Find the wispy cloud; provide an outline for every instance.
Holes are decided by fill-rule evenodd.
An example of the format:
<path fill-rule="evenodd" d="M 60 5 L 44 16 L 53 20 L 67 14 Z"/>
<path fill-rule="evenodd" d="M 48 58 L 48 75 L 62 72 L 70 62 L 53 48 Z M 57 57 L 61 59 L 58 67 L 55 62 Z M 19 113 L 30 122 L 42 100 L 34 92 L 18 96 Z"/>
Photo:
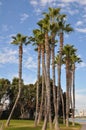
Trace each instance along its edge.
<path fill-rule="evenodd" d="M 41 14 L 42 10 L 40 8 L 36 8 L 35 10 L 36 14 L 39 14 L 37 15 Z"/>
<path fill-rule="evenodd" d="M 86 33 L 86 28 L 76 28 L 75 30 L 81 33 Z"/>
<path fill-rule="evenodd" d="M 77 64 L 77 69 L 84 68 L 86 68 L 86 63 L 84 62 L 79 63 L 81 64 Z"/>
<path fill-rule="evenodd" d="M 86 0 L 61 0 L 61 2 L 67 3 L 71 3 L 75 2 L 83 5 L 86 5 Z"/>
<path fill-rule="evenodd" d="M 46 4 L 48 4 L 52 3 L 52 0 L 41 0 L 41 6 L 46 6 Z M 54 0 L 53 1 L 54 3 Z"/>
<path fill-rule="evenodd" d="M 38 2 L 35 0 L 31 0 L 30 3 L 31 5 L 36 6 L 38 5 Z"/>
<path fill-rule="evenodd" d="M 39 7 L 45 7 L 47 5 L 51 5 L 49 6 L 55 5 L 57 0 L 39 0 L 41 1 L 35 0 L 31 0 L 30 3 L 32 6 L 37 7 L 38 7 L 39 4 Z"/>
<path fill-rule="evenodd" d="M 76 26 L 80 26 L 83 25 L 83 21 L 77 21 Z"/>
<path fill-rule="evenodd" d="M 10 48 L 6 48 L 1 51 L 3 52 L 0 52 L 0 64 L 13 63 L 18 63 L 18 60 L 16 56 L 17 52 L 16 50 L 8 49 Z M 8 50 L 9 50 L 9 51 L 8 52 Z"/>
<path fill-rule="evenodd" d="M 85 5 L 86 5 L 86 0 L 78 0 L 80 1 L 77 0 L 80 4 Z"/>
<path fill-rule="evenodd" d="M 68 10 L 67 8 L 67 12 L 71 15 L 74 15 L 80 12 L 76 9 L 72 10 L 70 7 Z"/>
<path fill-rule="evenodd" d="M 26 59 L 28 60 L 24 62 L 24 67 L 28 69 L 36 69 L 37 68 L 37 64 L 33 58 L 33 57 L 30 56 Z"/>
<path fill-rule="evenodd" d="M 21 14 L 20 22 L 22 23 L 27 20 L 27 18 L 30 16 L 26 13 L 22 13 L 24 14 Z"/>

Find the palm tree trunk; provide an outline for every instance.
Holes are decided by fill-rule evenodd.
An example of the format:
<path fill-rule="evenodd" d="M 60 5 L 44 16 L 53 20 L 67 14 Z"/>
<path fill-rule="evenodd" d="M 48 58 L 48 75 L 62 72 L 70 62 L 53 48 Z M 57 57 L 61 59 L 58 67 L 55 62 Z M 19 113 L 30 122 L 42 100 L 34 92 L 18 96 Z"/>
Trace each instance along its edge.
<path fill-rule="evenodd" d="M 45 93 L 45 106 L 44 117 L 44 121 L 43 125 L 42 130 L 46 130 L 47 128 L 48 117 L 47 112 L 47 93 Z M 45 72 L 46 75 L 46 70 L 44 70 Z M 45 77 L 46 77 L 46 76 L 45 75 Z M 47 82 L 46 81 L 46 83 L 47 83 Z"/>
<path fill-rule="evenodd" d="M 69 125 L 69 61 L 67 59 L 66 64 L 66 127 L 70 126 Z"/>
<path fill-rule="evenodd" d="M 60 50 L 59 48 L 60 52 L 59 50 L 59 56 L 58 69 L 58 83 L 57 96 L 57 106 L 58 110 L 56 111 L 59 111 L 59 104 L 60 98 L 61 84 L 61 67 L 62 61 L 62 57 L 63 43 L 63 32 L 61 32 L 60 35 Z"/>
<path fill-rule="evenodd" d="M 43 108 L 44 98 L 44 82 L 45 84 L 44 79 L 44 71 L 45 59 L 45 51 L 44 53 L 45 49 L 44 51 L 44 46 L 43 44 L 41 50 L 42 48 L 42 94 L 40 108 L 38 120 L 38 124 L 39 124 L 42 117 Z"/>
<path fill-rule="evenodd" d="M 46 88 L 47 102 L 47 107 L 46 105 L 47 109 L 47 113 L 46 116 L 48 117 L 45 117 L 44 124 L 43 125 L 42 130 L 46 130 L 44 129 L 43 128 L 47 128 L 44 126 L 47 122 L 48 118 L 49 120 L 50 129 L 52 129 L 52 125 L 51 114 L 51 106 L 50 93 L 50 49 L 48 39 L 48 33 L 45 33 L 45 42 L 46 56 L 46 77 L 47 81 L 46 84 Z M 45 122 L 46 120 L 46 123 Z"/>
<path fill-rule="evenodd" d="M 12 109 L 10 114 L 7 120 L 6 125 L 7 126 L 9 126 L 11 117 L 12 117 L 12 115 L 17 104 L 20 97 L 22 84 L 22 54 L 23 56 L 22 44 L 20 44 L 19 47 L 19 89 L 18 94 Z"/>
<path fill-rule="evenodd" d="M 59 50 L 59 56 L 58 69 L 58 90 L 57 95 L 58 93 L 58 98 L 61 96 L 60 95 L 61 83 L 61 69 L 62 61 L 62 57 L 63 45 L 63 32 L 61 32 L 60 35 L 60 50 L 59 48 L 60 52 Z M 59 99 L 58 100 L 58 104 L 59 103 Z"/>
<path fill-rule="evenodd" d="M 53 100 L 54 104 L 55 116 L 55 130 L 59 130 L 58 116 L 58 108 L 57 110 L 58 107 L 57 106 L 56 93 L 55 80 L 55 59 L 54 61 L 55 57 L 54 46 L 54 41 L 52 41 L 52 45 L 51 49 L 52 55 L 52 74 L 53 78 L 52 76 L 53 82 Z"/>
<path fill-rule="evenodd" d="M 73 111 L 72 109 L 73 113 L 72 111 L 73 117 L 73 127 L 75 124 L 74 120 L 75 112 L 75 63 L 73 66 Z"/>
<path fill-rule="evenodd" d="M 39 85 L 40 71 L 40 62 L 41 52 L 41 48 L 39 44 L 38 49 L 38 77 L 37 75 L 38 79 L 37 83 L 36 96 L 36 110 L 35 121 L 34 124 L 36 128 L 37 124 L 37 123 L 39 111 Z"/>
<path fill-rule="evenodd" d="M 72 73 L 70 68 L 69 75 L 69 107 L 72 108 L 72 94 L 71 96 L 72 92 Z"/>
<path fill-rule="evenodd" d="M 63 124 L 65 124 L 65 117 L 64 106 L 64 102 L 62 90 L 60 89 L 61 100 L 62 102 L 62 106 L 63 118 Z"/>

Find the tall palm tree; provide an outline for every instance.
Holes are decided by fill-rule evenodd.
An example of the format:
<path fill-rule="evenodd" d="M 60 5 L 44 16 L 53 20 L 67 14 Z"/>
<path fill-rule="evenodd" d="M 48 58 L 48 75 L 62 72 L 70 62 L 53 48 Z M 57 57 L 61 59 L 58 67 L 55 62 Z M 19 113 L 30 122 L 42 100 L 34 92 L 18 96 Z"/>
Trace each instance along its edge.
<path fill-rule="evenodd" d="M 62 88 L 60 88 L 59 92 L 60 90 L 60 95 L 62 103 L 62 107 L 63 117 L 63 124 L 65 124 L 65 118 L 64 105 L 64 101 L 62 92 Z M 55 58 L 55 62 L 57 69 L 57 74 L 59 71 L 58 72 L 59 66 L 59 54 L 57 54 Z M 61 63 L 62 64 L 63 64 L 62 60 Z M 59 75 L 59 74 L 58 73 L 58 75 Z M 58 80 L 59 80 L 59 79 L 58 78 Z"/>
<path fill-rule="evenodd" d="M 58 105 L 56 99 L 56 94 L 55 79 L 55 61 L 54 63 L 55 59 L 55 46 L 56 40 L 55 42 L 56 35 L 58 31 L 57 22 L 56 20 L 59 15 L 60 9 L 61 8 L 49 8 L 49 13 L 50 21 L 50 25 L 51 39 L 51 49 L 52 63 L 52 72 L 53 86 L 53 100 L 54 104 L 55 116 L 55 130 L 59 130 L 59 126 L 58 123 L 59 125 L 58 120 Z"/>
<path fill-rule="evenodd" d="M 43 32 L 41 36 L 40 39 L 41 37 L 40 41 L 41 45 L 41 49 L 42 61 L 42 91 L 41 100 L 39 113 L 38 118 L 38 124 L 39 124 L 42 117 L 43 108 L 44 100 L 44 90 L 45 84 L 44 73 L 45 59 L 45 49 L 44 40 L 44 36 Z"/>
<path fill-rule="evenodd" d="M 15 108 L 20 97 L 22 85 L 22 62 L 23 48 L 23 44 L 27 44 L 28 43 L 27 36 L 23 36 L 22 34 L 18 33 L 17 35 L 12 37 L 13 38 L 13 42 L 12 40 L 11 44 L 18 45 L 19 47 L 19 88 L 17 96 L 14 104 L 10 114 L 6 123 L 6 126 L 9 126 L 10 120 Z"/>
<path fill-rule="evenodd" d="M 58 122 L 58 108 L 56 99 L 56 95 L 55 82 L 55 65 L 54 61 L 55 57 L 55 45 L 56 41 L 55 40 L 58 29 L 57 23 L 56 19 L 58 18 L 60 10 L 60 8 L 49 8 L 49 12 L 47 13 L 45 13 L 43 14 L 49 18 L 50 30 L 50 34 L 51 40 L 50 41 L 51 45 L 51 49 L 52 63 L 52 72 L 53 86 L 53 100 L 54 104 L 55 116 L 55 128 L 56 130 L 59 129 Z"/>
<path fill-rule="evenodd" d="M 47 98 L 46 112 L 44 122 L 42 129 L 42 130 L 46 130 L 47 126 L 48 117 L 49 119 L 50 124 L 49 122 L 50 126 L 51 130 L 52 128 L 51 112 L 51 107 L 50 92 L 50 52 L 49 37 L 48 33 L 50 26 L 49 21 L 49 17 L 47 14 L 46 17 L 38 22 L 38 26 L 39 24 L 40 28 L 41 26 L 44 31 L 45 35 L 45 44 L 46 58 L 46 62 L 44 74 L 46 78 L 46 82 L 45 80 L 46 86 L 46 100 Z"/>
<path fill-rule="evenodd" d="M 72 85 L 73 89 L 73 97 L 72 108 L 72 112 L 73 124 L 72 122 L 73 126 L 75 125 L 74 121 L 75 111 L 75 75 L 76 63 L 81 63 L 82 61 L 80 57 L 76 55 L 72 55 L 71 57 L 72 63 L 71 70 L 72 68 L 72 83 L 73 87 Z"/>
<path fill-rule="evenodd" d="M 35 121 L 35 126 L 37 126 L 37 122 L 39 110 L 39 86 L 40 72 L 40 67 L 41 53 L 41 47 L 39 37 L 41 33 L 39 29 L 35 29 L 34 31 L 33 29 L 34 41 L 37 46 L 38 54 L 38 66 L 37 79 L 37 83 L 36 96 L 36 108 Z"/>
<path fill-rule="evenodd" d="M 64 40 L 64 33 L 69 33 L 73 31 L 73 28 L 69 25 L 71 24 L 66 24 L 66 15 L 64 14 L 60 14 L 58 18 L 57 19 L 58 25 L 57 23 L 59 31 L 58 33 L 60 38 L 60 42 L 59 53 L 59 58 L 58 71 L 58 89 L 59 87 L 57 94 L 58 99 L 57 97 L 58 100 L 58 104 L 59 102 L 59 92 L 61 88 L 61 63 L 62 59 L 61 61 L 62 57 L 63 46 Z"/>
<path fill-rule="evenodd" d="M 70 25 L 71 24 L 66 24 L 66 20 L 64 19 L 66 19 L 66 15 L 64 14 L 60 14 L 57 19 L 57 24 L 59 31 L 58 32 L 60 39 L 60 43 L 59 52 L 59 56 L 58 69 L 58 85 L 57 98 L 57 102 L 59 105 L 59 97 L 61 96 L 59 96 L 61 89 L 61 66 L 62 62 L 61 64 L 62 58 L 63 45 L 64 41 L 64 34 L 65 32 L 68 33 L 74 30 L 73 29 Z"/>
<path fill-rule="evenodd" d="M 73 45 L 70 45 L 68 44 L 64 46 L 63 51 L 63 60 L 66 65 L 66 125 L 68 128 L 69 124 L 69 95 L 70 81 L 69 79 L 70 75 L 69 77 L 70 72 L 70 68 L 71 64 L 70 65 L 71 61 L 71 56 L 75 54 L 76 52 L 76 50 Z"/>
<path fill-rule="evenodd" d="M 34 123 L 36 127 L 37 125 L 40 121 L 42 114 L 43 103 L 44 95 L 44 78 L 43 74 L 44 76 L 43 69 L 42 67 L 42 92 L 41 100 L 41 104 L 39 104 L 39 86 L 40 72 L 40 66 L 41 60 L 40 62 L 41 58 L 41 51 L 42 53 L 42 60 L 43 61 L 42 64 L 43 67 L 44 62 L 43 64 L 44 60 L 43 62 L 44 58 L 43 60 L 44 57 L 44 53 L 43 55 L 44 51 L 44 35 L 40 29 L 37 29 L 33 30 L 33 37 L 29 37 L 30 42 L 32 42 L 34 46 L 35 44 L 37 48 L 34 49 L 38 51 L 38 69 L 37 78 L 37 82 L 36 97 L 36 109 L 35 122 Z"/>

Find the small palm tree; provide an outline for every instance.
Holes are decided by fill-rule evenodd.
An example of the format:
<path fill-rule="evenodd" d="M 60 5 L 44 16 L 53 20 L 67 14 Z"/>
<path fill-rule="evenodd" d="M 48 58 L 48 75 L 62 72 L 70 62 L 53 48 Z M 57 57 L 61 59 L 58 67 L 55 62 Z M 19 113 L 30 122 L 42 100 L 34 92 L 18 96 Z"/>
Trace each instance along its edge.
<path fill-rule="evenodd" d="M 76 55 L 73 55 L 71 56 L 72 64 L 71 68 L 72 72 L 72 82 L 73 92 L 73 96 L 72 109 L 72 113 L 73 123 L 73 127 L 75 124 L 74 123 L 75 109 L 75 75 L 76 63 L 81 63 L 82 61 L 80 57 Z"/>
<path fill-rule="evenodd" d="M 39 29 L 35 29 L 34 31 L 33 29 L 34 41 L 33 40 L 34 44 L 32 44 L 37 46 L 38 56 L 38 66 L 37 79 L 37 83 L 36 96 L 36 108 L 35 121 L 35 126 L 37 126 L 37 121 L 39 113 L 39 86 L 40 72 L 40 67 L 41 53 L 41 48 L 40 39 L 41 31 Z"/>
<path fill-rule="evenodd" d="M 60 90 L 59 94 L 60 93 L 61 100 L 62 102 L 62 106 L 63 118 L 63 124 L 65 124 L 65 118 L 64 105 L 64 101 L 62 92 L 62 88 L 60 88 L 59 92 Z M 59 70 L 59 54 L 57 54 L 55 58 L 55 64 L 57 68 L 57 74 L 58 72 L 59 73 L 58 68 Z M 63 61 L 61 61 L 61 64 L 63 64 Z M 57 77 L 59 78 L 59 76 Z M 59 79 L 57 80 L 59 81 Z M 58 90 L 58 89 L 57 88 L 57 90 Z M 58 75 L 59 75 L 59 74 L 58 74 Z"/>
<path fill-rule="evenodd" d="M 28 43 L 27 38 L 27 36 L 24 36 L 19 33 L 17 35 L 12 37 L 13 38 L 13 42 L 12 40 L 11 44 L 18 45 L 19 47 L 19 90 L 14 104 L 10 114 L 6 123 L 6 126 L 9 126 L 10 120 L 15 108 L 20 97 L 22 84 L 22 62 L 23 48 L 23 44 L 27 44 Z"/>
<path fill-rule="evenodd" d="M 71 56 L 75 54 L 76 52 L 76 50 L 73 45 L 70 45 L 68 44 L 64 46 L 63 51 L 63 60 L 66 66 L 66 125 L 68 128 L 69 124 L 69 95 L 70 81 L 70 77 L 69 79 L 70 75 L 69 76 L 70 72 L 71 60 Z"/>
<path fill-rule="evenodd" d="M 71 24 L 66 24 L 66 15 L 64 14 L 60 14 L 58 18 L 57 19 L 58 24 L 57 22 L 58 29 L 59 31 L 58 32 L 59 38 L 60 36 L 60 41 L 59 54 L 59 60 L 58 73 L 58 80 L 59 78 L 58 82 L 58 86 L 60 90 L 61 82 L 61 68 L 62 54 L 63 49 L 64 37 L 64 33 L 69 33 L 73 31 L 73 28 L 69 25 Z M 58 92 L 59 94 L 59 91 Z"/>
<path fill-rule="evenodd" d="M 43 107 L 44 93 L 44 75 L 43 77 L 44 73 L 44 68 L 43 70 L 44 66 L 43 68 L 44 64 L 43 66 L 44 62 L 44 51 L 45 53 L 44 46 L 44 35 L 40 29 L 37 29 L 33 30 L 33 36 L 31 37 L 29 37 L 29 41 L 34 45 L 37 47 L 35 49 L 38 53 L 38 69 L 37 78 L 37 82 L 36 97 L 36 109 L 35 122 L 34 123 L 36 127 L 37 125 L 40 121 L 42 116 Z M 42 65 L 42 91 L 41 102 L 39 105 L 39 86 L 40 72 L 41 57 L 41 51 L 42 53 L 42 62 L 43 60 Z"/>

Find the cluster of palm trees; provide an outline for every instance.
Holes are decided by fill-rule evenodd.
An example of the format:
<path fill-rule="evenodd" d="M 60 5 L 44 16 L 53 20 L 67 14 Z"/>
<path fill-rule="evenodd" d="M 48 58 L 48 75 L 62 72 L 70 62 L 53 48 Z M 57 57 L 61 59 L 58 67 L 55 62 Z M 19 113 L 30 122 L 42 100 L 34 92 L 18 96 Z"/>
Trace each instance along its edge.
<path fill-rule="evenodd" d="M 54 114 L 55 112 L 54 121 L 55 130 L 59 130 L 58 115 L 59 105 L 60 99 L 60 95 L 63 103 L 63 116 L 64 122 L 65 124 L 64 109 L 64 104 L 62 95 L 61 80 L 61 68 L 62 64 L 65 64 L 66 65 L 65 69 L 66 67 L 66 126 L 70 125 L 69 124 L 69 112 L 70 106 L 72 109 L 73 116 L 74 118 L 75 100 L 75 63 L 77 62 L 81 62 L 80 58 L 76 55 L 76 50 L 73 45 L 70 45 L 68 44 L 64 46 L 63 44 L 64 42 L 64 33 L 69 33 L 73 31 L 73 28 L 70 26 L 71 25 L 66 23 L 66 16 L 65 14 L 61 14 L 61 9 L 59 8 L 49 8 L 48 12 L 46 13 L 45 11 L 43 14 L 44 18 L 40 20 L 37 24 L 39 28 L 34 30 L 33 31 L 33 36 L 29 37 L 21 35 L 22 34 L 17 34 L 16 37 L 11 37 L 14 39 L 13 40 L 12 44 L 19 45 L 19 92 L 12 110 L 6 124 L 8 127 L 10 119 L 13 112 L 20 96 L 21 90 L 21 86 L 22 86 L 21 82 L 22 78 L 22 59 L 23 49 L 22 47 L 24 43 L 26 45 L 30 43 L 37 45 L 36 51 L 37 49 L 38 53 L 38 65 L 37 82 L 36 101 L 36 107 L 35 122 L 35 126 L 37 126 L 39 124 L 42 117 L 42 113 L 44 112 L 44 121 L 43 125 L 42 130 L 46 130 L 48 121 L 49 121 L 49 124 L 51 130 L 52 128 L 52 120 L 51 103 L 51 99 L 50 90 L 51 92 L 50 83 L 50 77 L 53 81 L 53 94 Z M 42 76 L 42 87 L 41 102 L 39 102 L 39 81 L 41 74 Z M 55 67 L 57 64 L 58 74 L 58 80 L 57 78 L 58 83 L 57 86 L 59 87 L 56 87 L 56 84 Z M 57 42 L 58 44 L 57 38 L 59 38 L 59 52 L 57 49 L 57 55 L 55 55 L 55 47 Z M 41 58 L 42 60 L 42 75 L 41 72 Z M 52 77 L 51 76 L 50 73 L 51 69 L 51 65 L 52 67 Z M 72 89 L 73 90 L 73 94 L 71 97 Z"/>
<path fill-rule="evenodd" d="M 46 130 L 48 119 L 49 121 L 50 129 L 52 129 L 51 107 L 50 92 L 51 91 L 50 84 L 50 65 L 52 65 L 52 71 L 53 89 L 53 99 L 55 116 L 54 118 L 55 130 L 59 130 L 58 115 L 59 104 L 60 98 L 58 98 L 62 95 L 61 88 L 61 67 L 63 63 L 66 65 L 66 126 L 69 126 L 69 113 L 70 105 L 71 105 L 73 116 L 74 118 L 75 100 L 75 92 L 74 88 L 75 88 L 74 84 L 75 84 L 74 80 L 75 72 L 75 63 L 77 62 L 81 62 L 80 58 L 76 55 L 76 50 L 73 45 L 67 45 L 63 46 L 64 36 L 64 32 L 68 33 L 74 30 L 73 29 L 70 25 L 71 24 L 66 24 L 66 15 L 60 13 L 60 8 L 49 8 L 49 13 L 43 12 L 44 18 L 42 19 L 37 23 L 39 27 L 38 29 L 33 30 L 33 37 L 31 37 L 29 38 L 32 43 L 37 45 L 38 55 L 38 75 L 37 94 L 36 107 L 35 126 L 40 122 L 40 121 L 42 113 L 43 103 L 45 103 L 45 112 L 44 123 L 42 129 L 42 130 Z M 42 57 L 42 94 L 41 103 L 39 106 L 39 98 L 38 100 L 39 94 L 39 85 L 40 71 L 41 55 Z M 55 48 L 57 41 L 56 39 L 58 35 L 59 36 L 60 45 L 59 46 L 59 52 L 56 57 L 57 60 L 55 62 Z M 55 79 L 56 81 L 55 74 L 55 63 L 57 64 L 58 68 L 58 82 L 57 86 L 58 86 L 57 92 L 56 93 Z M 72 83 L 73 85 L 73 104 L 72 102 L 71 93 Z M 45 89 L 44 86 L 44 82 L 45 84 Z"/>

